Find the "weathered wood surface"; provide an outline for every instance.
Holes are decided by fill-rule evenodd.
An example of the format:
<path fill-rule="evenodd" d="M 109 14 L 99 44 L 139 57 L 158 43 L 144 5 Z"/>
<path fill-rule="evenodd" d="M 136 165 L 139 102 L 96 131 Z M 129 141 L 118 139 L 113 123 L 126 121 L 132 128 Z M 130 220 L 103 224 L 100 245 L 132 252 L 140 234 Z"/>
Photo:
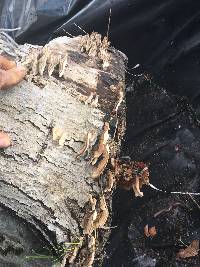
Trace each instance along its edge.
<path fill-rule="evenodd" d="M 80 52 L 80 38 L 71 39 L 71 43 L 67 44 L 70 39 L 66 39 L 59 48 L 60 40 L 50 44 L 52 57 L 60 55 L 60 66 L 63 58 L 68 52 L 67 63 L 63 70 L 57 70 L 58 62 L 53 67 L 53 71 L 48 77 L 49 67 L 43 66 L 44 72 L 40 73 L 41 66 L 37 65 L 34 61 L 28 63 L 31 71 L 36 68 L 35 73 L 30 74 L 32 81 L 24 81 L 19 85 L 7 91 L 0 91 L 0 128 L 10 135 L 12 142 L 12 146 L 5 150 L 0 150 L 0 202 L 28 222 L 32 224 L 51 242 L 53 233 L 57 242 L 71 241 L 75 237 L 83 236 L 82 222 L 87 209 L 89 194 L 95 195 L 98 202 L 103 188 L 91 177 L 95 167 L 90 164 L 91 156 L 76 158 L 86 139 L 87 133 L 91 131 L 96 134 L 96 140 L 102 134 L 104 122 L 109 122 L 110 126 L 109 135 L 110 157 L 116 156 L 120 148 L 120 141 L 123 131 L 124 110 L 117 107 L 122 103 L 125 68 L 125 57 L 113 49 L 109 49 L 109 65 L 102 69 L 102 62 L 97 55 L 95 56 L 88 55 L 87 51 Z M 61 140 L 53 140 L 53 132 L 57 128 L 61 133 Z M 110 206 L 111 192 L 106 197 L 107 205 Z M 46 58 L 46 65 L 53 63 Z M 92 101 L 87 101 L 93 92 Z M 44 54 L 40 54 L 37 60 L 41 59 Z M 34 53 L 29 51 L 29 57 Z"/>

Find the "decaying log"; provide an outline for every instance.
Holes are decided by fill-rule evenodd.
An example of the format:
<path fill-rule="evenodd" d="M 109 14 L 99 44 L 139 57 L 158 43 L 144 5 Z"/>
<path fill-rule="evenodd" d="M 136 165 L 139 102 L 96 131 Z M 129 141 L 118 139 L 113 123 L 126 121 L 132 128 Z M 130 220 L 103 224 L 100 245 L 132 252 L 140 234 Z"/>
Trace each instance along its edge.
<path fill-rule="evenodd" d="M 93 235 L 84 239 L 84 217 L 93 212 L 89 202 L 90 195 L 96 199 L 96 210 L 98 219 L 102 212 L 101 202 L 103 198 L 106 206 L 110 208 L 112 190 L 107 188 L 106 173 L 110 167 L 110 158 L 116 158 L 120 150 L 121 140 L 124 132 L 125 112 L 123 99 L 126 57 L 120 52 L 110 47 L 106 39 L 102 39 L 100 35 L 93 33 L 93 35 L 79 36 L 74 38 L 60 37 L 52 41 L 44 47 L 27 45 L 10 47 L 11 55 L 15 55 L 15 60 L 27 67 L 28 73 L 25 81 L 11 89 L 6 91 L 0 91 L 0 129 L 8 133 L 12 140 L 12 146 L 7 149 L 0 151 L 0 202 L 28 222 L 35 226 L 51 244 L 53 232 L 57 242 L 71 242 L 78 237 L 84 242 L 84 248 L 88 246 L 88 250 L 86 254 L 91 253 L 90 257 L 94 260 L 94 244 L 90 246 L 88 240 L 93 239 Z M 86 258 L 79 262 L 87 262 Z"/>

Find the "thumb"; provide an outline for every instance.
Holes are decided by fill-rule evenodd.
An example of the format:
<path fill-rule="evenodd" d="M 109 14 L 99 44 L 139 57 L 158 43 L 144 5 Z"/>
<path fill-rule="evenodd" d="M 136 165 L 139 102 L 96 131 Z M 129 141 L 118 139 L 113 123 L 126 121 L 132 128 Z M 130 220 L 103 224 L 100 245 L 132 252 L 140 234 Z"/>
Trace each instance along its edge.
<path fill-rule="evenodd" d="M 6 89 L 13 86 L 17 84 L 25 77 L 26 73 L 26 69 L 24 67 L 20 66 L 13 68 L 6 71 L 4 70 L 0 70 L 0 89 Z"/>

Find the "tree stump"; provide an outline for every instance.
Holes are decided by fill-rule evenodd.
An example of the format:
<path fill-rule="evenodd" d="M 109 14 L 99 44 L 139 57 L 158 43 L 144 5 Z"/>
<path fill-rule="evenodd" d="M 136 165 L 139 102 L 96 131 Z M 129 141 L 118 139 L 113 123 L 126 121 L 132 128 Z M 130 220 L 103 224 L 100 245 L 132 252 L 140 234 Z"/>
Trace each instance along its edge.
<path fill-rule="evenodd" d="M 125 127 L 125 104 L 123 99 L 126 58 L 122 53 L 110 47 L 107 38 L 102 39 L 100 35 L 94 34 L 72 38 L 60 37 L 52 41 L 44 47 L 25 45 L 21 46 L 11 44 L 2 52 L 14 56 L 16 61 L 26 66 L 28 70 L 26 80 L 12 89 L 0 92 L 0 129 L 8 133 L 12 140 L 12 146 L 7 149 L 0 151 L 0 203 L 7 207 L 40 231 L 50 244 L 72 242 L 82 239 L 82 243 L 64 256 L 62 266 L 66 263 L 74 263 L 78 266 L 92 266 L 94 260 L 95 250 L 101 250 L 106 239 L 96 240 L 93 233 L 99 229 L 109 225 L 112 194 L 112 182 L 108 172 L 112 167 L 112 161 L 120 152 L 120 146 Z"/>

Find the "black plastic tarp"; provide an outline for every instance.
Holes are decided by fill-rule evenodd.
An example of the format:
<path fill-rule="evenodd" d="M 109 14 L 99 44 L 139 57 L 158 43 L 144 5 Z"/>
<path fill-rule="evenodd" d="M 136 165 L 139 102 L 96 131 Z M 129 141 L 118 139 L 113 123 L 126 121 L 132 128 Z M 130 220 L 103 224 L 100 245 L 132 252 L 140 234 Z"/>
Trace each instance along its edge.
<path fill-rule="evenodd" d="M 199 192 L 200 159 L 199 150 L 200 139 L 199 134 L 199 120 L 190 105 L 191 102 L 198 112 L 200 108 L 199 102 L 200 94 L 200 0 L 56 0 L 1 0 L 0 5 L 1 18 L 0 23 L 0 28 L 22 28 L 11 33 L 19 43 L 45 44 L 50 39 L 64 35 L 77 35 L 97 31 L 103 34 L 107 34 L 109 17 L 111 8 L 111 21 L 109 29 L 109 37 L 113 46 L 125 53 L 129 59 L 128 72 L 131 73 L 129 81 L 134 83 L 132 93 L 127 94 L 127 130 L 125 154 L 135 160 L 145 161 L 151 163 L 151 178 L 153 183 L 162 188 L 163 184 L 173 190 L 174 186 L 178 186 L 178 190 L 186 191 L 188 185 Z M 111 258 L 106 262 L 105 266 L 155 266 L 154 261 L 152 265 L 134 265 L 133 258 L 138 255 L 132 251 L 136 248 L 135 229 L 141 232 L 141 225 L 133 224 L 138 221 L 140 216 L 148 219 L 148 209 L 155 210 L 168 207 L 169 196 L 161 196 L 147 189 L 142 205 L 140 200 L 134 201 L 132 192 L 114 193 L 114 222 L 119 226 L 112 235 L 109 249 Z M 139 77 L 133 77 L 145 71 L 153 74 L 154 80 L 162 86 L 153 86 L 150 80 L 141 82 Z M 188 230 L 188 237 L 192 231 L 200 227 L 199 217 L 194 220 L 192 216 L 193 228 Z M 157 267 L 174 266 L 197 266 L 195 265 L 169 265 L 165 262 Z M 182 217 L 182 210 L 178 211 L 178 216 Z M 132 232 L 129 226 L 130 222 L 134 227 Z M 184 100 L 182 96 L 187 96 L 190 100 Z M 134 69 L 135 64 L 141 64 L 138 68 Z M 170 243 L 174 234 L 171 230 Z M 167 225 L 164 217 L 163 227 Z M 127 242 L 128 228 L 130 237 Z M 169 93 L 164 89 L 169 89 L 173 94 Z M 182 224 L 175 220 L 175 225 Z M 159 204 L 163 198 L 164 204 Z M 165 217 L 170 220 L 170 214 Z M 186 227 L 190 224 L 189 218 Z M 180 95 L 181 97 L 174 96 L 174 94 Z M 152 206 L 150 200 L 154 201 Z M 130 257 L 128 265 L 128 256 Z"/>
<path fill-rule="evenodd" d="M 156 0 L 58 0 L 1 0 L 0 4 L 1 18 L 0 28 L 13 28 L 20 27 L 21 29 L 12 33 L 20 43 L 26 42 L 43 44 L 53 37 L 68 34 L 65 32 L 75 35 L 84 33 L 73 23 L 75 23 L 89 33 L 95 30 L 106 35 L 110 9 L 112 10 L 109 34 L 110 39 L 115 47 L 126 53 L 129 59 L 129 69 L 138 64 L 156 76 L 159 81 L 169 88 L 172 92 L 188 96 L 193 102 L 198 103 L 198 99 L 200 94 L 200 67 L 199 63 L 200 47 L 200 0 L 166 0 L 164 1 Z"/>

